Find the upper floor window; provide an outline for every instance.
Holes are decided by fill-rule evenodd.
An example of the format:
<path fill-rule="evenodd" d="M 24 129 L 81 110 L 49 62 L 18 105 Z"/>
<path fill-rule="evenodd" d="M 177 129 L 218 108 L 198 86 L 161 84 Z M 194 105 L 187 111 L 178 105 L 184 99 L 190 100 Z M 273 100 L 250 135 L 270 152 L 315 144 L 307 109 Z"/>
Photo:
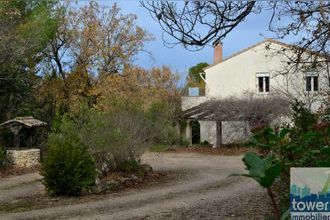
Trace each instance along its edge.
<path fill-rule="evenodd" d="M 267 73 L 257 73 L 258 92 L 265 93 L 265 92 L 269 92 L 270 80 L 269 74 Z"/>
<path fill-rule="evenodd" d="M 306 79 L 306 91 L 317 91 L 319 90 L 318 81 L 318 76 L 314 74 L 306 74 L 305 81 Z"/>

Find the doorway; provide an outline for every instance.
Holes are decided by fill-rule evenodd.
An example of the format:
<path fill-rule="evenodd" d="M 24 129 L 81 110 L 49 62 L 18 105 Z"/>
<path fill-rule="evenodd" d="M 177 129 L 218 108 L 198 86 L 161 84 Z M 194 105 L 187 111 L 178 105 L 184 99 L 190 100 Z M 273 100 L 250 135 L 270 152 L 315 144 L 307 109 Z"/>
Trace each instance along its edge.
<path fill-rule="evenodd" d="M 192 136 L 192 144 L 200 144 L 200 123 L 196 120 L 195 120 L 191 122 Z"/>

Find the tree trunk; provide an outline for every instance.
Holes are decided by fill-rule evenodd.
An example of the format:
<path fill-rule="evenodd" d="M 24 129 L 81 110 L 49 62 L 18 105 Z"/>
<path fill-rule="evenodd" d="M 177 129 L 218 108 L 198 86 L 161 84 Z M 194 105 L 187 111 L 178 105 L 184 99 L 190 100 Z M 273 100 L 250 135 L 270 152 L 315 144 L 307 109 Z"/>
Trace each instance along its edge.
<path fill-rule="evenodd" d="M 280 220 L 280 211 L 277 205 L 275 198 L 275 196 L 270 187 L 267 187 L 267 192 L 271 199 L 275 214 L 276 219 L 279 220 Z"/>

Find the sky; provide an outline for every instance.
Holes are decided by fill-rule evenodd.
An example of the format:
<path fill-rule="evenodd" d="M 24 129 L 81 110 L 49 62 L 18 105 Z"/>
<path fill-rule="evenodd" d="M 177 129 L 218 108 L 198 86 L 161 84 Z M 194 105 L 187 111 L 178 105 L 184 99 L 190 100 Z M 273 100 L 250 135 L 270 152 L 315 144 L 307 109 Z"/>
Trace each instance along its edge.
<path fill-rule="evenodd" d="M 104 0 L 97 1 L 102 5 L 110 6 L 116 2 L 124 14 L 129 13 L 133 13 L 137 15 L 137 24 L 146 30 L 154 36 L 155 40 L 145 43 L 145 50 L 151 52 L 152 57 L 149 53 L 142 52 L 138 55 L 135 64 L 146 68 L 165 66 L 169 67 L 174 71 L 178 72 L 182 79 L 186 78 L 189 68 L 201 62 L 213 63 L 213 48 L 208 46 L 199 51 L 193 52 L 184 49 L 182 45 L 177 45 L 173 48 L 168 48 L 163 44 L 162 35 L 162 30 L 158 23 L 153 20 L 146 9 L 141 7 L 138 1 L 128 1 L 122 0 L 120 1 Z M 229 33 L 223 41 L 223 54 L 225 58 L 236 52 L 237 52 L 263 40 L 267 37 L 273 37 L 272 33 L 268 32 L 267 33 L 268 23 L 270 16 L 269 12 L 262 12 L 261 14 L 255 15 L 249 15 L 246 21 L 238 25 L 233 31 Z M 80 4 L 85 4 L 89 1 L 81 1 Z"/>

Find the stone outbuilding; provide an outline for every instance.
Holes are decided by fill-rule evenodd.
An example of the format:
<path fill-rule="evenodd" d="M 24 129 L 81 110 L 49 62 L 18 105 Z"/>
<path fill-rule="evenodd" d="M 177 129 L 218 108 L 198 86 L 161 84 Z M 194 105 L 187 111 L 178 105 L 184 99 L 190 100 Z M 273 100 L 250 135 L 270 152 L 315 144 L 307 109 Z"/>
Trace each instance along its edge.
<path fill-rule="evenodd" d="M 39 164 L 40 156 L 40 149 L 33 148 L 33 136 L 37 128 L 42 126 L 46 126 L 48 124 L 36 119 L 31 116 L 26 117 L 17 117 L 0 124 L 0 129 L 8 128 L 14 136 L 14 143 L 12 147 L 6 149 L 6 154 L 7 162 L 15 166 L 22 167 L 31 167 Z M 22 130 L 25 130 L 26 134 L 26 145 L 23 149 L 20 142 Z"/>

